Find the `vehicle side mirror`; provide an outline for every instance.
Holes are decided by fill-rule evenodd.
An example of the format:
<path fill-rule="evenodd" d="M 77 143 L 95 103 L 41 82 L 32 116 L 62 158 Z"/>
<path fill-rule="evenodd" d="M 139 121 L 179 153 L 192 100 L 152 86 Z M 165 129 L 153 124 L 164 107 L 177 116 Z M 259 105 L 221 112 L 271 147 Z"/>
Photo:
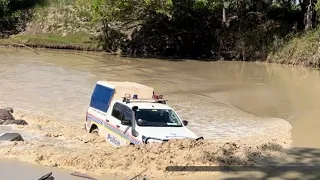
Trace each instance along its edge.
<path fill-rule="evenodd" d="M 138 106 L 133 106 L 132 109 L 134 111 L 138 110 Z"/>
<path fill-rule="evenodd" d="M 184 120 L 183 121 L 184 126 L 187 126 L 188 125 L 188 121 Z"/>

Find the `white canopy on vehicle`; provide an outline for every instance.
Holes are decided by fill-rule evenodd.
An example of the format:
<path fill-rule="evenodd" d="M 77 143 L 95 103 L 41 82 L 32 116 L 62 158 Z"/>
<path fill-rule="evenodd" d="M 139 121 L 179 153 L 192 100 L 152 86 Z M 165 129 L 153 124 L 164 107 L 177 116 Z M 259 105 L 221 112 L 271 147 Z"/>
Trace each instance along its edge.
<path fill-rule="evenodd" d="M 131 96 L 131 98 L 134 94 L 138 95 L 139 100 L 140 99 L 152 99 L 153 95 L 154 89 L 151 87 L 133 82 L 124 82 L 106 81 L 98 81 L 98 85 L 99 84 L 103 86 L 108 87 L 115 90 L 114 91 L 113 100 L 119 100 L 123 98 L 126 94 L 130 94 Z"/>

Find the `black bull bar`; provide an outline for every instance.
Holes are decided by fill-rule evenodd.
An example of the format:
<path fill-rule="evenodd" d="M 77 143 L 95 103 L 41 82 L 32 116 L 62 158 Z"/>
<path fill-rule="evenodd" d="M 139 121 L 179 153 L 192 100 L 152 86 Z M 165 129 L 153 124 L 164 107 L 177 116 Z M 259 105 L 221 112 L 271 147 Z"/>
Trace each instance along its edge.
<path fill-rule="evenodd" d="M 145 144 L 148 144 L 148 140 L 153 139 L 153 140 L 157 140 L 165 142 L 167 142 L 171 139 L 162 139 L 150 137 L 149 137 L 145 139 Z M 193 140 L 199 141 L 197 140 L 202 140 L 205 138 L 201 137 L 199 137 Z"/>

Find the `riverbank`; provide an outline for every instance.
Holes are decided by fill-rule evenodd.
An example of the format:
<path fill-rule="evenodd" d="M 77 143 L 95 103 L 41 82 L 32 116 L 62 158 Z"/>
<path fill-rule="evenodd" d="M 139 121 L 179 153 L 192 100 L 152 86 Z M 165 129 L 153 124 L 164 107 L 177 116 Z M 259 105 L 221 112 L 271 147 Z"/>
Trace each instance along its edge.
<path fill-rule="evenodd" d="M 181 3 L 155 4 L 150 2 L 124 3 L 119 2 L 110 4 L 106 1 L 70 0 L 55 0 L 42 4 L 36 0 L 31 7 L 26 7 L 31 13 L 25 14 L 28 18 L 21 17 L 21 21 L 17 24 L 14 18 L 8 22 L 8 27 L 4 26 L 0 33 L 5 37 L 10 37 L 1 44 L 13 46 L 26 45 L 30 47 L 39 47 L 84 50 L 106 50 L 114 52 L 121 51 L 131 56 L 140 55 L 148 55 L 148 57 L 183 57 L 188 59 L 207 60 L 231 60 L 256 61 L 261 60 L 265 61 L 270 51 L 280 49 L 279 42 L 291 35 L 303 30 L 301 19 L 303 12 L 295 7 L 297 5 L 285 6 L 274 3 L 267 4 L 263 11 L 257 10 L 255 3 L 251 4 L 253 12 L 246 12 L 245 8 L 242 15 L 240 8 L 229 7 L 225 23 L 221 23 L 222 4 L 217 3 L 211 4 L 200 4 L 203 2 L 192 1 L 186 4 Z M 73 37 L 75 32 L 83 35 Z M 295 62 L 284 62 L 289 65 Z M 19 35 L 11 37 L 13 34 Z M 15 12 L 14 8 L 11 13 Z"/>
<path fill-rule="evenodd" d="M 262 61 L 283 64 L 299 65 L 319 68 L 320 62 L 319 43 L 319 29 L 315 28 L 309 32 L 305 32 L 306 27 L 312 27 L 304 22 L 308 2 L 299 3 L 291 2 L 286 3 L 272 2 L 245 2 L 241 5 L 227 7 L 220 3 L 205 3 L 201 1 L 191 1 L 187 3 L 173 3 L 169 1 L 165 3 L 156 3 L 147 1 L 122 3 L 122 0 L 111 4 L 107 1 L 65 0 L 37 1 L 25 2 L 18 6 L 12 2 L 1 5 L 5 15 L 0 18 L 2 25 L 0 29 L 0 36 L 11 38 L 0 40 L 1 45 L 39 47 L 95 51 L 108 50 L 115 52 L 121 51 L 130 55 L 148 55 L 148 57 L 185 57 L 189 59 L 205 60 L 233 59 L 247 61 Z M 223 8 L 227 12 L 223 21 L 221 16 Z M 311 8 L 317 12 L 317 8 Z M 15 34 L 19 35 L 10 37 Z"/>
<path fill-rule="evenodd" d="M 58 49 L 83 50 L 81 51 L 103 51 L 102 47 L 99 46 L 99 42 L 95 40 L 92 39 L 88 34 L 84 33 L 75 33 L 67 36 L 63 36 L 56 34 L 39 34 L 29 35 L 21 34 L 13 36 L 7 39 L 0 39 L 0 45 L 4 46 L 21 47 L 41 48 Z"/>
<path fill-rule="evenodd" d="M 269 54 L 268 59 L 267 57 L 266 62 L 277 63 L 281 64 L 294 65 L 298 65 L 317 68 L 318 70 L 320 67 L 320 28 L 304 33 L 300 33 L 291 38 L 290 40 L 283 44 L 279 46 L 279 49 Z"/>
<path fill-rule="evenodd" d="M 0 46 L 15 47 L 39 48 L 56 49 L 75 50 L 86 51 L 107 52 L 102 46 L 101 42 L 90 35 L 86 33 L 76 33 L 65 36 L 58 34 L 19 34 L 6 39 L 0 39 Z M 301 66 L 314 68 L 319 69 L 320 67 L 320 29 L 316 29 L 318 30 L 311 31 L 305 34 L 300 35 L 293 38 L 284 44 L 276 51 L 269 54 L 267 58 L 260 59 L 254 60 L 258 62 L 263 62 L 279 64 Z M 137 55 L 134 57 L 154 58 L 161 59 L 180 60 L 189 58 L 177 57 L 164 57 L 158 56 Z M 192 60 L 204 61 L 208 61 L 225 60 L 223 59 L 203 59 L 194 59 Z M 120 51 L 116 52 L 111 53 L 121 55 Z M 226 59 L 227 62 L 231 60 Z"/>

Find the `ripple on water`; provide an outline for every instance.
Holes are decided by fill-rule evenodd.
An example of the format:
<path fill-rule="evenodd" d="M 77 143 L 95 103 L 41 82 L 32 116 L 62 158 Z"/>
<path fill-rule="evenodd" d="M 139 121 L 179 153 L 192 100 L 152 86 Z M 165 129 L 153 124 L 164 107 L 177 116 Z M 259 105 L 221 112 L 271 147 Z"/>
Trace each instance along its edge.
<path fill-rule="evenodd" d="M 217 102 L 210 102 L 206 101 L 201 98 L 195 99 L 188 97 L 192 100 L 183 102 L 175 101 L 171 102 L 173 107 L 175 108 L 178 114 L 180 114 L 182 119 L 190 120 L 189 127 L 199 135 L 216 141 L 235 140 L 246 140 L 267 141 L 279 141 L 279 143 L 291 144 L 291 124 L 284 120 L 277 118 L 261 117 L 257 117 L 230 106 Z M 182 95 L 180 99 L 184 99 Z"/>

